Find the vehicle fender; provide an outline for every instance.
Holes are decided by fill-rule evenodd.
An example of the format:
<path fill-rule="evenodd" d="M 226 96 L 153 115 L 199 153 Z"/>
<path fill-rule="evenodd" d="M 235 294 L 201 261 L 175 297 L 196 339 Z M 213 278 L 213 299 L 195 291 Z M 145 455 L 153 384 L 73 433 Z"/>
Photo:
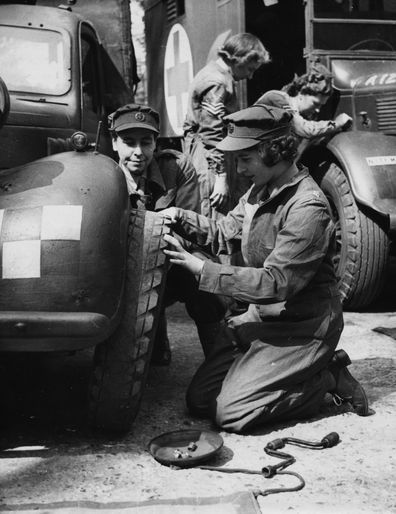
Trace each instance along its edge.
<path fill-rule="evenodd" d="M 382 134 L 359 131 L 340 132 L 328 142 L 327 147 L 340 163 L 349 181 L 352 192 L 357 202 L 373 210 L 382 215 L 389 216 L 391 230 L 396 229 L 396 137 Z"/>
<path fill-rule="evenodd" d="M 115 161 L 101 154 L 88 152 L 64 152 L 40 159 L 19 167 L 0 172 L 0 249 L 2 254 L 0 280 L 0 311 L 57 313 L 55 324 L 66 327 L 71 325 L 63 322 L 60 313 L 72 313 L 76 322 L 81 323 L 84 317 L 77 317 L 78 313 L 95 313 L 103 317 L 107 328 L 99 337 L 103 338 L 114 329 L 120 313 L 125 276 L 129 209 L 127 189 L 123 173 Z"/>

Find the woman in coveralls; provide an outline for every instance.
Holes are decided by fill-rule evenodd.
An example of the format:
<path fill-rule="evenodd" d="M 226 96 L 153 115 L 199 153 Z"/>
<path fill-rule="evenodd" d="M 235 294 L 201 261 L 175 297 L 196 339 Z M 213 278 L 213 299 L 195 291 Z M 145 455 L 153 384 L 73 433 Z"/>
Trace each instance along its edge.
<path fill-rule="evenodd" d="M 331 136 L 349 128 L 353 119 L 345 113 L 341 113 L 333 120 L 318 120 L 317 116 L 322 108 L 328 101 L 332 93 L 332 74 L 325 66 L 319 63 L 311 63 L 308 73 L 295 77 L 292 82 L 283 87 L 282 91 L 274 90 L 268 91 L 257 100 L 255 104 L 269 105 L 287 110 L 293 114 L 293 132 L 298 141 L 298 158 L 312 141 L 325 136 Z"/>
<path fill-rule="evenodd" d="M 254 35 L 247 33 L 240 33 L 230 37 L 218 52 L 218 59 L 210 62 L 196 74 L 190 86 L 186 118 L 183 125 L 185 140 L 185 153 L 191 158 L 198 175 L 201 199 L 201 214 L 215 218 L 221 217 L 229 211 L 231 198 L 232 208 L 251 184 L 247 181 L 240 183 L 236 180 L 234 168 L 229 161 L 226 168 L 224 154 L 215 147 L 226 135 L 226 125 L 223 120 L 224 116 L 239 110 L 236 92 L 236 82 L 245 79 L 251 79 L 254 73 L 261 65 L 269 60 L 269 55 L 260 40 Z"/>
<path fill-rule="evenodd" d="M 227 116 L 229 135 L 217 146 L 220 150 L 234 153 L 238 173 L 252 180 L 253 185 L 229 214 L 221 220 L 215 221 L 190 211 L 174 208 L 167 209 L 162 212 L 173 226 L 174 231 L 215 254 L 228 253 L 241 249 L 246 267 L 233 266 L 202 260 L 185 251 L 173 236 L 164 236 L 170 247 L 165 251 L 172 263 L 186 267 L 198 277 L 200 290 L 227 296 L 249 304 L 248 310 L 224 323 L 211 352 L 196 373 L 187 391 L 187 402 L 192 414 L 212 417 L 220 427 L 233 432 L 243 432 L 256 426 L 293 418 L 305 418 L 318 412 L 328 391 L 339 400 L 350 402 L 358 415 L 367 415 L 369 411 L 367 398 L 363 389 L 345 367 L 351 362 L 343 350 L 335 351 L 343 328 L 342 308 L 332 261 L 335 250 L 335 236 L 326 198 L 306 169 L 298 169 L 294 163 L 296 140 L 290 134 L 292 114 L 280 109 L 259 104 Z"/>

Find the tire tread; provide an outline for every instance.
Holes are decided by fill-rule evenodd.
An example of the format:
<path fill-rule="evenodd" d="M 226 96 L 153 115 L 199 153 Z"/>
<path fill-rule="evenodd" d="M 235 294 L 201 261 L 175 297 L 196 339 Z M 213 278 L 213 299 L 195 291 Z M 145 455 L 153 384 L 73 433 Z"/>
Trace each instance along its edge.
<path fill-rule="evenodd" d="M 385 281 L 389 260 L 389 238 L 381 226 L 374 220 L 366 215 L 357 204 L 354 198 L 346 175 L 336 163 L 332 163 L 326 166 L 324 163 L 318 167 L 324 170 L 319 175 L 319 184 L 331 202 L 336 207 L 341 227 L 342 248 L 338 267 L 339 285 L 345 309 L 361 309 L 366 307 L 376 299 L 382 290 Z"/>
<path fill-rule="evenodd" d="M 95 352 L 89 399 L 89 424 L 95 428 L 111 431 L 124 432 L 130 429 L 139 409 L 149 367 L 153 341 L 158 320 L 159 309 L 164 287 L 167 263 L 165 256 L 161 250 L 165 245 L 163 235 L 169 232 L 169 227 L 163 223 L 163 219 L 154 213 L 134 209 L 131 213 L 128 235 L 127 273 L 125 291 L 125 311 L 118 327 L 109 339 L 96 347 Z"/>

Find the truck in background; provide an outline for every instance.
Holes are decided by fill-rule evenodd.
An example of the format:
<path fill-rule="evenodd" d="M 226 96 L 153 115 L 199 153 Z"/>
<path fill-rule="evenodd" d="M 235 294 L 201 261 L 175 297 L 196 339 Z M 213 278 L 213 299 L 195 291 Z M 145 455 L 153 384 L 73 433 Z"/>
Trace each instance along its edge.
<path fill-rule="evenodd" d="M 251 104 L 267 90 L 281 88 L 296 75 L 305 72 L 307 60 L 316 60 L 331 68 L 334 78 L 334 93 L 320 113 L 324 120 L 344 111 L 354 119 L 352 129 L 319 144 L 310 146 L 302 158 L 328 197 L 337 231 L 337 273 L 345 307 L 349 309 L 364 309 L 379 296 L 385 281 L 396 230 L 396 5 L 392 0 L 204 0 L 145 0 L 145 11 L 149 102 L 161 112 L 162 136 L 173 144 L 183 138 L 182 125 L 186 111 L 188 87 L 195 73 L 216 55 L 217 48 L 232 34 L 246 31 L 257 35 L 271 53 L 272 62 L 259 70 L 251 81 L 238 84 L 238 94 L 241 108 Z"/>

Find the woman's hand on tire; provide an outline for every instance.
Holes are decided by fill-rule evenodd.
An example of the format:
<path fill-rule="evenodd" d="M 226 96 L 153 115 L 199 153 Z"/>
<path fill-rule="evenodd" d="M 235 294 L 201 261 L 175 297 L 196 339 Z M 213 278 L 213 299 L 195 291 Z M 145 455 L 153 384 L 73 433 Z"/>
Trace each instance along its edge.
<path fill-rule="evenodd" d="M 183 266 L 194 274 L 198 276 L 201 272 L 205 261 L 197 257 L 186 251 L 175 237 L 168 235 L 164 235 L 164 239 L 172 248 L 172 250 L 168 249 L 163 250 L 165 254 L 169 256 L 170 262 L 174 264 Z"/>

